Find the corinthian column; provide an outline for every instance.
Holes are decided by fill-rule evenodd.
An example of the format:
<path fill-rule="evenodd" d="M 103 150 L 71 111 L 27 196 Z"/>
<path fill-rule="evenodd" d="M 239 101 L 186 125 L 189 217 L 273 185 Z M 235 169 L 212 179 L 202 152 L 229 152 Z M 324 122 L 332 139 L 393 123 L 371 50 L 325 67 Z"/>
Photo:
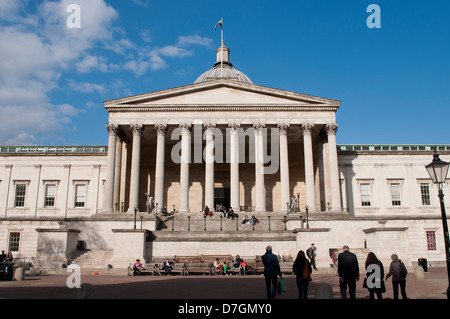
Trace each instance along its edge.
<path fill-rule="evenodd" d="M 256 203 L 255 212 L 265 212 L 266 210 L 265 192 L 264 173 L 264 152 L 263 145 L 264 147 L 263 138 L 263 125 L 257 124 L 259 125 L 254 125 L 255 131 L 255 173 Z"/>
<path fill-rule="evenodd" d="M 139 187 L 140 165 L 141 138 L 142 133 L 144 129 L 143 125 L 136 124 L 131 126 L 133 133 L 133 140 L 131 166 L 130 192 L 129 201 L 129 207 L 128 211 L 132 213 L 136 207 L 139 210 L 138 204 L 139 206 Z"/>
<path fill-rule="evenodd" d="M 289 129 L 289 125 L 283 124 L 278 126 L 280 135 L 280 171 L 281 193 L 281 199 L 280 208 L 281 212 L 285 212 L 288 213 L 287 209 L 287 205 L 290 201 L 289 187 L 290 183 L 289 176 L 289 167 L 288 152 L 288 148 L 287 133 Z"/>
<path fill-rule="evenodd" d="M 328 137 L 328 142 L 329 164 L 329 169 L 331 192 L 331 210 L 338 211 L 342 210 L 341 202 L 340 187 L 339 173 L 338 166 L 337 151 L 336 138 L 336 134 L 338 126 L 337 124 L 330 124 L 326 125 L 326 129 Z"/>
<path fill-rule="evenodd" d="M 108 144 L 108 148 L 107 169 L 105 187 L 103 208 L 103 212 L 110 213 L 114 212 L 114 185 L 115 165 L 116 145 L 117 135 L 119 129 L 117 125 L 111 125 L 111 124 L 106 126 L 109 134 Z"/>
<path fill-rule="evenodd" d="M 165 135 L 167 131 L 167 125 L 156 125 L 157 135 L 156 163 L 155 174 L 155 201 L 158 205 L 158 212 L 164 207 L 164 186 L 165 164 Z"/>
<path fill-rule="evenodd" d="M 180 175 L 180 212 L 188 213 L 190 211 L 189 208 L 189 166 L 191 155 L 191 137 L 190 132 L 191 126 L 187 124 L 183 124 L 179 126 L 182 130 L 181 152 Z"/>
<path fill-rule="evenodd" d="M 306 192 L 306 196 L 307 204 L 310 212 L 316 211 L 315 191 L 314 176 L 313 158 L 312 137 L 312 133 L 314 126 L 310 124 L 306 124 L 301 126 L 303 132 L 304 150 L 305 172 Z"/>
<path fill-rule="evenodd" d="M 240 211 L 240 201 L 239 166 L 239 156 L 238 133 L 237 129 L 239 126 L 235 124 L 228 126 L 231 128 L 230 137 L 230 205 L 233 209 L 235 213 Z"/>
<path fill-rule="evenodd" d="M 205 133 L 206 144 L 205 149 L 205 206 L 208 206 L 210 210 L 215 210 L 214 203 L 214 159 L 215 161 L 214 152 L 214 134 L 215 124 L 208 124 L 204 126 L 206 130 Z"/>
<path fill-rule="evenodd" d="M 123 140 L 119 135 L 116 139 L 116 145 L 115 162 L 114 183 L 114 197 L 113 195 L 114 201 L 113 199 L 114 207 L 114 211 L 119 212 L 120 210 L 120 192 L 121 178 L 122 160 L 122 156 Z"/>

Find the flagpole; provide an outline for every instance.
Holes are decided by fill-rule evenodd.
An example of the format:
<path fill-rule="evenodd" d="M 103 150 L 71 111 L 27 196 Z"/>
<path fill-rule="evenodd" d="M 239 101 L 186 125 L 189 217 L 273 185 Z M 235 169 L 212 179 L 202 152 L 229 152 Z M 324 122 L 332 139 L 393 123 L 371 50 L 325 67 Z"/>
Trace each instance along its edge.
<path fill-rule="evenodd" d="M 220 20 L 222 21 L 221 26 L 221 47 L 224 46 L 223 37 L 223 18 Z M 221 79 L 223 76 L 223 50 L 221 53 Z"/>

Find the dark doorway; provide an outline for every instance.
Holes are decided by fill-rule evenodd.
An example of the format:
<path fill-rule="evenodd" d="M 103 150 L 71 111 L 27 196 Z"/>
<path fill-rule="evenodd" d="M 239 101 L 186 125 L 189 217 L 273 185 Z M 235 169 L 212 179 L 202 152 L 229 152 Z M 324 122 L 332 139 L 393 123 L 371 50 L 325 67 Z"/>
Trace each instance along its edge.
<path fill-rule="evenodd" d="M 227 209 L 230 207 L 230 188 L 215 188 L 214 191 L 214 199 L 215 205 L 214 209 L 220 211 Z"/>

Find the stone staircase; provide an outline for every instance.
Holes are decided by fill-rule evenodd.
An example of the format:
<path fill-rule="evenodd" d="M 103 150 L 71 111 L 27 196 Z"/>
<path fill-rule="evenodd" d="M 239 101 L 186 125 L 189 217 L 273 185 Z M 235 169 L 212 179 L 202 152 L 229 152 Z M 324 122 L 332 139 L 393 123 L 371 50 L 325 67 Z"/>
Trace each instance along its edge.
<path fill-rule="evenodd" d="M 100 268 L 107 269 L 111 259 L 113 255 L 113 249 L 88 249 L 86 250 L 78 250 L 72 255 L 72 259 L 71 264 L 77 264 L 80 268 L 91 269 Z"/>
<path fill-rule="evenodd" d="M 285 222 L 283 214 L 276 213 L 263 213 L 255 214 L 259 221 L 256 225 L 249 224 L 242 224 L 242 218 L 247 215 L 249 219 L 252 217 L 252 213 L 240 213 L 238 218 L 233 219 L 229 218 L 220 218 L 220 212 L 211 217 L 207 216 L 206 219 L 201 213 L 181 214 L 179 213 L 174 216 L 165 217 L 161 217 L 160 222 L 158 226 L 158 230 L 165 231 L 180 231 L 184 232 L 189 231 L 195 232 L 206 231 L 231 231 L 254 232 L 281 231 L 285 230 Z"/>

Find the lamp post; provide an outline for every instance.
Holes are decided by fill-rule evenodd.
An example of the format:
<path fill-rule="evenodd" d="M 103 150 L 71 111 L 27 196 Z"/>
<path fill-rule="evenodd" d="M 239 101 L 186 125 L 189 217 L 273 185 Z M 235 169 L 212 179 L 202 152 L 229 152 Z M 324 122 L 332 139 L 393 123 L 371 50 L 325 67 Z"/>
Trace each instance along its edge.
<path fill-rule="evenodd" d="M 136 229 L 136 222 L 137 212 L 137 208 L 134 208 L 134 229 Z"/>
<path fill-rule="evenodd" d="M 449 233 L 446 215 L 444 200 L 443 188 L 445 183 L 450 163 L 442 161 L 439 157 L 435 150 L 433 157 L 433 161 L 429 164 L 425 166 L 428 173 L 433 182 L 438 188 L 438 195 L 440 203 L 441 212 L 443 225 L 446 259 L 448 279 L 449 284 L 447 290 L 447 298 L 450 299 L 450 248 Z"/>

